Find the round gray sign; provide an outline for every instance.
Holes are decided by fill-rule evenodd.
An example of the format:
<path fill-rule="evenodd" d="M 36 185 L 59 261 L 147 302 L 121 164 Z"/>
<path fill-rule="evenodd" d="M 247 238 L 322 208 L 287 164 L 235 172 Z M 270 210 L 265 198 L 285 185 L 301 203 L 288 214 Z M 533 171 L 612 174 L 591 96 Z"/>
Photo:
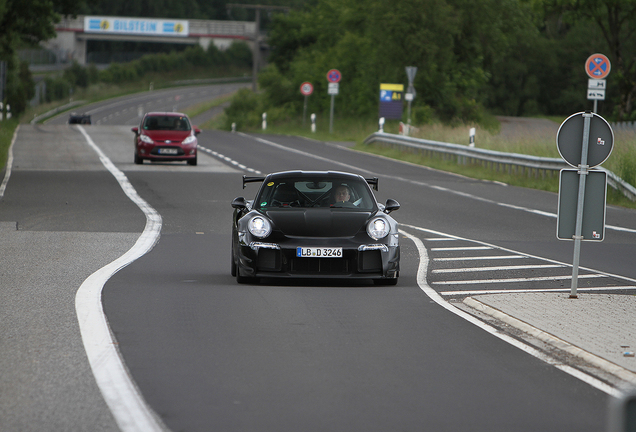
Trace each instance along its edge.
<path fill-rule="evenodd" d="M 584 123 L 583 111 L 572 115 L 565 120 L 559 128 L 556 139 L 558 150 L 561 156 L 566 162 L 574 167 L 578 167 L 581 163 L 582 149 L 583 145 Z M 595 113 L 591 113 L 590 124 L 587 159 L 587 165 L 591 168 L 602 164 L 609 156 L 613 148 L 614 138 L 613 130 L 607 121 L 602 117 Z"/>

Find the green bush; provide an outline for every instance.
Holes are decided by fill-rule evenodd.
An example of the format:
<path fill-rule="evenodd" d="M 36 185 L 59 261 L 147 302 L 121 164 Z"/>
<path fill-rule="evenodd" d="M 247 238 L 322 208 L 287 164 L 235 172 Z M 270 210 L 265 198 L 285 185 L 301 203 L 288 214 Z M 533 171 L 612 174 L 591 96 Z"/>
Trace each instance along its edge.
<path fill-rule="evenodd" d="M 227 58 L 227 62 L 233 66 L 242 67 L 252 67 L 252 51 L 246 43 L 242 42 L 233 42 L 224 53 Z"/>
<path fill-rule="evenodd" d="M 47 102 L 51 102 L 57 100 L 68 98 L 70 95 L 71 85 L 65 78 L 61 77 L 46 77 L 45 80 L 46 89 L 45 100 Z"/>
<path fill-rule="evenodd" d="M 263 106 L 260 97 L 254 93 L 249 89 L 244 88 L 238 91 L 232 100 L 229 107 L 225 109 L 226 121 L 224 128 L 231 131 L 232 123 L 236 123 L 237 130 L 254 128 L 258 128 L 262 121 Z"/>
<path fill-rule="evenodd" d="M 81 66 L 78 62 L 74 60 L 70 68 L 65 69 L 62 76 L 66 80 L 73 86 L 85 88 L 90 84 L 89 73 L 88 69 Z"/>
<path fill-rule="evenodd" d="M 413 107 L 411 113 L 412 119 L 412 124 L 415 126 L 429 124 L 433 122 L 435 118 L 434 110 L 428 105 L 420 106 Z"/>

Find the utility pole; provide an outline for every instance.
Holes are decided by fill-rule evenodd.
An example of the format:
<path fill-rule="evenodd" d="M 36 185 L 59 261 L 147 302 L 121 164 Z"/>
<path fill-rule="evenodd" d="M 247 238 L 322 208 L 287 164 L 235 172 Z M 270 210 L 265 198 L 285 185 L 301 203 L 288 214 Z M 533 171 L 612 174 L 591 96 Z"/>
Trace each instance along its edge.
<path fill-rule="evenodd" d="M 250 9 L 254 9 L 256 13 L 255 20 L 255 30 L 254 37 L 253 58 L 252 87 L 255 93 L 257 90 L 257 76 L 260 63 L 260 10 L 281 10 L 287 12 L 291 8 L 280 6 L 236 4 L 230 3 L 225 5 L 227 9 L 235 8 Z"/>

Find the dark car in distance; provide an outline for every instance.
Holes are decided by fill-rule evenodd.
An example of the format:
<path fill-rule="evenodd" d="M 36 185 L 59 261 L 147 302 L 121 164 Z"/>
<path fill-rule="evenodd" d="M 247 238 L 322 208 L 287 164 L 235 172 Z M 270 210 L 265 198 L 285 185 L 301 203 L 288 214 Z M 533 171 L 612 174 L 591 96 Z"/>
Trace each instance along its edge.
<path fill-rule="evenodd" d="M 143 160 L 158 161 L 185 161 L 190 165 L 197 165 L 197 136 L 202 130 L 193 127 L 187 115 L 175 112 L 148 112 L 142 119 L 139 127 L 134 127 L 130 129 L 135 133 L 134 142 L 134 164 L 143 164 Z"/>
<path fill-rule="evenodd" d="M 92 124 L 91 120 L 91 116 L 86 114 L 79 114 L 73 113 L 69 115 L 68 124 L 81 124 L 90 125 Z"/>
<path fill-rule="evenodd" d="M 270 174 L 264 177 L 243 177 L 243 188 L 250 182 L 262 182 L 254 200 L 238 197 L 233 200 L 232 246 L 231 273 L 239 283 L 254 282 L 261 278 L 315 278 L 372 279 L 375 284 L 394 285 L 398 282 L 400 256 L 398 224 L 389 214 L 400 207 L 397 201 L 388 198 L 385 205 L 377 202 L 370 186 L 377 190 L 378 178 L 366 179 L 360 175 L 331 171 L 287 171 Z"/>

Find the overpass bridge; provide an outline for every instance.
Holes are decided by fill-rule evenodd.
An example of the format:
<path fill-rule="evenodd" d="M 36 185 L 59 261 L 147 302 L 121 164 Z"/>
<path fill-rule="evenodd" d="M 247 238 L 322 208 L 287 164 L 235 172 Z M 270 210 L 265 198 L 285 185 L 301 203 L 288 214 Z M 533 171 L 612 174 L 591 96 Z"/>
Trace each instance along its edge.
<path fill-rule="evenodd" d="M 44 47 L 56 53 L 57 57 L 63 61 L 75 61 L 85 66 L 87 57 L 86 50 L 88 40 L 102 40 L 156 42 L 199 45 L 206 49 L 212 43 L 222 50 L 230 46 L 233 41 L 242 40 L 248 43 L 253 50 L 258 30 L 255 22 L 239 21 L 163 19 L 101 16 L 79 16 L 75 18 L 64 18 L 55 26 L 57 36 L 43 43 Z"/>

